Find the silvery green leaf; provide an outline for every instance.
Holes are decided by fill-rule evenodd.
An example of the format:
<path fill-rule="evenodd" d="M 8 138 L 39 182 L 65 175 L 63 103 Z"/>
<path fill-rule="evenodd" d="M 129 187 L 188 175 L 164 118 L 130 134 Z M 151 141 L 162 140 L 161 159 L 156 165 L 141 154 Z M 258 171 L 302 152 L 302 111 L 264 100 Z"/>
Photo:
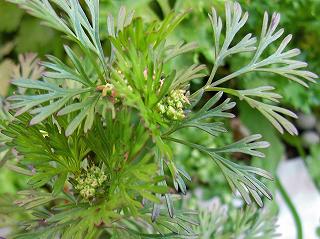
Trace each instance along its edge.
<path fill-rule="evenodd" d="M 260 181 L 255 176 L 260 176 L 270 180 L 274 179 L 267 171 L 257 168 L 250 166 L 243 165 L 239 165 L 227 159 L 221 155 L 221 153 L 240 152 L 254 156 L 263 157 L 264 155 L 254 149 L 265 148 L 269 146 L 268 142 L 262 141 L 255 141 L 262 137 L 259 135 L 253 135 L 228 146 L 221 148 L 210 148 L 179 139 L 170 137 L 165 139 L 188 146 L 197 149 L 201 152 L 211 157 L 221 170 L 231 188 L 234 192 L 238 191 L 248 205 L 252 203 L 251 197 L 255 200 L 258 205 L 262 207 L 263 205 L 261 198 L 261 194 L 269 199 L 272 199 L 272 195 L 266 186 Z"/>
<path fill-rule="evenodd" d="M 215 60 L 210 76 L 204 89 L 206 91 L 223 91 L 228 94 L 232 94 L 241 100 L 245 100 L 251 107 L 255 108 L 263 114 L 274 126 L 281 134 L 285 130 L 291 134 L 296 134 L 298 133 L 294 125 L 283 116 L 287 116 L 296 118 L 296 115 L 292 112 L 283 108 L 267 103 L 263 100 L 269 100 L 278 103 L 281 97 L 278 93 L 271 92 L 274 88 L 269 86 L 264 86 L 253 89 L 241 90 L 222 88 L 218 86 L 232 79 L 238 78 L 249 72 L 265 72 L 275 74 L 296 82 L 308 88 L 308 82 L 315 83 L 318 76 L 314 73 L 306 70 L 307 64 L 294 58 L 300 54 L 300 49 L 285 50 L 292 39 L 292 35 L 290 34 L 283 38 L 275 51 L 271 54 L 265 56 L 266 49 L 279 40 L 284 33 L 284 29 L 277 29 L 280 22 L 280 13 L 273 13 L 270 20 L 268 13 L 264 12 L 263 22 L 260 36 L 258 40 L 249 33 L 242 38 L 238 43 L 233 43 L 233 47 L 229 48 L 230 45 L 237 33 L 246 22 L 248 17 L 246 13 L 242 15 L 242 10 L 240 6 L 237 2 L 234 3 L 226 2 L 226 17 L 225 21 L 226 29 L 225 38 L 221 38 L 222 32 L 222 20 L 217 14 L 216 10 L 212 9 L 212 13 L 209 17 L 212 27 L 214 36 Z M 253 52 L 250 62 L 234 72 L 219 79 L 214 79 L 217 70 L 227 56 L 248 51 Z"/>

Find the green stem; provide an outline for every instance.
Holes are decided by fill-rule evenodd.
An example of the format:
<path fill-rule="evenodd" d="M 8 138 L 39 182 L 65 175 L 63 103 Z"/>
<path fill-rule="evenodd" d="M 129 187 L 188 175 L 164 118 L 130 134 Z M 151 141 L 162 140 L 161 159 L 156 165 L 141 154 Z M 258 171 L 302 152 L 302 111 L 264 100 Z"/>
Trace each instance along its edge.
<path fill-rule="evenodd" d="M 219 64 L 218 59 L 217 59 L 216 63 L 215 63 L 213 68 L 211 72 L 208 80 L 205 86 L 208 87 L 206 86 L 210 86 L 216 73 L 219 66 Z"/>
<path fill-rule="evenodd" d="M 303 234 L 302 223 L 300 217 L 298 213 L 289 196 L 281 183 L 278 177 L 276 175 L 275 179 L 276 187 L 279 189 L 280 193 L 289 209 L 291 213 L 295 223 L 297 232 L 297 239 L 303 239 Z"/>
<path fill-rule="evenodd" d="M 214 87 L 226 82 L 227 81 L 228 81 L 241 75 L 249 72 L 253 70 L 252 68 L 253 67 L 249 65 L 245 67 L 244 67 L 241 69 L 235 72 L 220 79 L 212 83 L 211 86 Z"/>
<path fill-rule="evenodd" d="M 237 90 L 232 89 L 228 88 L 216 87 L 208 87 L 204 90 L 207 91 L 221 91 L 228 94 L 233 95 L 237 97 L 240 97 L 239 92 L 238 94 Z"/>
<path fill-rule="evenodd" d="M 240 98 L 240 97 L 239 93 L 235 90 L 228 88 L 217 87 L 213 87 L 209 85 L 208 86 L 204 86 L 195 92 L 193 93 L 191 97 L 194 95 L 198 94 L 202 89 L 204 92 L 213 91 L 217 92 L 218 91 L 222 91 L 222 92 L 236 96 Z"/>

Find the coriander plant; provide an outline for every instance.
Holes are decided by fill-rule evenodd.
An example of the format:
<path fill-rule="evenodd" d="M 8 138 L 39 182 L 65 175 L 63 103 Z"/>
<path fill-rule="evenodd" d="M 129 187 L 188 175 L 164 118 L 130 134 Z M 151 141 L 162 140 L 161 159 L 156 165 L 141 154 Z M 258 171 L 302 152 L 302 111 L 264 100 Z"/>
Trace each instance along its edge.
<path fill-rule="evenodd" d="M 207 77 L 205 65 L 192 65 L 181 68 L 174 64 L 174 59 L 197 48 L 196 43 L 169 43 L 169 35 L 190 12 L 170 12 L 163 21 L 149 22 L 122 7 L 117 17 L 107 16 L 107 26 L 99 27 L 99 0 L 32 0 L 8 0 L 18 5 L 50 27 L 62 33 L 66 44 L 64 48 L 69 60 L 65 61 L 51 55 L 39 66 L 34 55 L 22 59 L 20 68 L 16 70 L 12 83 L 16 88 L 16 92 L 1 103 L 1 134 L 2 150 L 5 154 L 0 165 L 29 176 L 28 188 L 20 192 L 14 203 L 21 211 L 21 219 L 12 232 L 14 238 L 197 238 L 198 217 L 196 212 L 174 207 L 174 201 L 187 192 L 186 181 L 191 181 L 191 176 L 175 163 L 175 143 L 199 150 L 218 166 L 233 191 L 239 192 L 247 204 L 255 202 L 262 207 L 264 198 L 272 199 L 272 195 L 260 178 L 272 180 L 272 176 L 265 170 L 230 161 L 230 154 L 237 152 L 259 157 L 265 157 L 259 149 L 269 147 L 268 143 L 260 140 L 262 135 L 252 135 L 226 146 L 212 148 L 179 138 L 178 132 L 190 127 L 216 138 L 227 131 L 221 119 L 235 117 L 230 111 L 235 105 L 227 95 L 238 97 L 265 116 L 281 133 L 297 134 L 297 130 L 287 117 L 297 117 L 294 113 L 277 105 L 281 96 L 275 93 L 270 86 L 248 89 L 223 88 L 223 83 L 255 71 L 269 72 L 307 86 L 307 82 L 315 82 L 317 75 L 304 69 L 308 65 L 294 58 L 300 53 L 298 49 L 285 50 L 292 36 L 285 36 L 272 55 L 265 55 L 264 50 L 284 35 L 284 29 L 277 30 L 281 15 L 275 13 L 270 17 L 265 13 L 260 37 L 246 34 L 238 43 L 233 40 L 235 36 L 244 30 L 249 13 L 243 13 L 239 3 L 226 2 L 225 24 L 213 8 L 209 16 L 212 26 L 212 52 L 215 62 Z M 251 60 L 236 71 L 219 79 L 215 74 L 227 57 L 235 57 L 236 54 L 252 54 Z M 192 80 L 200 78 L 206 80 L 204 86 L 194 92 L 190 92 L 189 85 Z M 107 35 L 107 39 L 102 41 L 102 34 Z"/>

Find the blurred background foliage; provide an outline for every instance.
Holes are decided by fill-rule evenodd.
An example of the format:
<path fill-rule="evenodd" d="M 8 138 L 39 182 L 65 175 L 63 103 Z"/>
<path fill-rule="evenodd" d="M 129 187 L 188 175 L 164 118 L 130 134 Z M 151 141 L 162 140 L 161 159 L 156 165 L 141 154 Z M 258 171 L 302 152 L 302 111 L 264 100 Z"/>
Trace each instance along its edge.
<path fill-rule="evenodd" d="M 258 114 L 244 103 L 237 102 L 236 112 L 239 117 L 232 120 L 229 124 L 230 132 L 224 137 L 217 137 L 215 142 L 205 134 L 196 134 L 191 130 L 185 130 L 181 136 L 212 146 L 225 144 L 253 133 L 260 133 L 271 143 L 271 147 L 265 150 L 266 159 L 245 158 L 241 155 L 233 155 L 233 159 L 249 164 L 261 167 L 275 174 L 280 159 L 299 156 L 303 157 L 316 184 L 320 189 L 320 152 L 319 139 L 320 127 L 319 123 L 320 85 L 312 84 L 308 90 L 297 84 L 283 79 L 278 76 L 258 73 L 250 73 L 241 78 L 228 82 L 229 87 L 240 89 L 257 87 L 268 80 L 268 85 L 274 86 L 277 92 L 284 96 L 282 102 L 285 107 L 295 111 L 302 115 L 302 119 L 296 123 L 300 131 L 300 138 L 295 138 L 288 135 L 281 136 L 262 115 Z M 106 22 L 108 14 L 117 12 L 120 6 L 124 4 L 127 8 L 136 10 L 136 14 L 151 21 L 156 18 L 161 19 L 174 9 L 178 11 L 189 9 L 193 10 L 171 37 L 171 41 L 183 40 L 187 42 L 196 41 L 199 46 L 194 54 L 190 54 L 178 59 L 174 64 L 181 65 L 188 63 L 206 63 L 210 68 L 213 64 L 212 41 L 212 29 L 207 15 L 213 5 L 220 13 L 224 13 L 224 1 L 218 0 L 100 0 L 101 10 L 101 31 L 104 36 L 104 49 L 108 50 Z M 35 51 L 42 60 L 46 54 L 52 54 L 61 58 L 64 53 L 61 37 L 55 31 L 44 26 L 36 19 L 25 13 L 12 4 L 0 0 L 0 94 L 2 98 L 10 94 L 10 79 L 13 71 L 17 68 L 18 55 Z M 317 74 L 320 64 L 320 46 L 319 42 L 320 34 L 320 1 L 300 0 L 238 0 L 243 8 L 251 14 L 245 31 L 259 34 L 261 28 L 264 11 L 271 12 L 277 11 L 281 13 L 281 26 L 285 28 L 287 34 L 290 33 L 294 36 L 290 46 L 300 48 L 303 53 L 300 60 L 309 62 L 309 69 Z M 201 190 L 201 200 L 208 200 L 213 197 L 219 197 L 222 203 L 237 207 L 222 174 L 216 168 L 215 164 L 209 164 L 199 151 L 176 146 L 177 160 L 193 178 L 193 182 L 189 186 L 194 191 Z M 0 180 L 7 182 L 0 187 L 0 195 L 7 193 L 13 193 L 21 188 L 25 180 L 20 176 L 18 177 L 7 169 L 0 168 Z M 228 58 L 217 74 L 221 76 L 240 68 L 249 57 L 245 54 L 236 57 Z M 206 81 L 198 80 L 191 85 L 192 91 L 198 88 Z M 276 204 L 272 202 L 268 204 L 276 211 Z M 274 182 L 270 185 L 275 189 Z"/>

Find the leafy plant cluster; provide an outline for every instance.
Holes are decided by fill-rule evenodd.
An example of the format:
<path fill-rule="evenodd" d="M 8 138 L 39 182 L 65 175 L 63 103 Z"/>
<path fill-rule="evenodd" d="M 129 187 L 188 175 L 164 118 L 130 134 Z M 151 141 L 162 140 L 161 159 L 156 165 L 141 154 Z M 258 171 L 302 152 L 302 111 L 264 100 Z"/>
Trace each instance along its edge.
<path fill-rule="evenodd" d="M 261 29 L 258 23 L 263 16 L 265 11 L 274 11 L 281 12 L 283 24 L 286 26 L 287 31 L 291 33 L 295 36 L 293 39 L 294 45 L 298 46 L 303 49 L 304 54 L 299 55 L 299 59 L 310 62 L 310 69 L 316 71 L 318 62 L 315 56 L 315 50 L 319 48 L 315 40 L 316 37 L 319 33 L 317 26 L 318 22 L 318 17 L 316 13 L 320 6 L 317 1 L 310 2 L 305 0 L 293 1 L 264 1 L 255 2 L 242 0 L 240 3 L 250 14 L 246 28 L 251 32 L 258 33 Z M 173 9 L 188 8 L 198 9 L 198 11 L 190 16 L 177 31 L 176 36 L 188 41 L 193 41 L 197 39 L 197 36 L 193 34 L 193 28 L 198 27 L 198 36 L 201 36 L 200 46 L 197 50 L 197 61 L 209 64 L 214 64 L 214 59 L 210 53 L 211 45 L 211 41 L 210 24 L 205 24 L 206 13 L 212 2 L 206 0 L 194 1 L 182 1 L 176 0 L 172 5 L 170 1 L 164 1 L 168 4 L 159 3 L 160 9 L 160 13 L 165 15 L 168 7 Z M 309 113 L 313 108 L 319 106 L 317 94 L 320 88 L 316 85 L 312 86 L 307 92 L 299 85 L 281 81 L 279 76 L 266 74 L 262 72 L 254 72 L 241 77 L 241 81 L 232 82 L 234 86 L 241 87 L 262 86 L 261 77 L 270 85 L 276 87 L 276 92 L 284 96 L 282 103 L 286 105 Z M 243 54 L 239 57 L 226 59 L 218 74 L 222 76 L 228 72 L 232 72 L 241 67 L 244 61 L 248 61 L 251 55 Z M 223 6 L 223 1 L 219 1 L 214 4 L 217 9 L 222 10 Z M 267 54 L 271 54 L 276 48 L 274 45 L 265 50 Z M 241 36 L 234 36 L 238 41 Z M 204 24 L 198 25 L 199 21 L 204 22 Z"/>
<path fill-rule="evenodd" d="M 319 33 L 318 22 L 318 16 L 316 13 L 320 6 L 318 1 L 309 2 L 304 0 L 294 1 L 271 1 L 240 1 L 243 8 L 249 11 L 250 15 L 245 28 L 251 32 L 259 32 L 261 28 L 258 23 L 266 10 L 271 11 L 275 10 L 281 13 L 281 21 L 286 27 L 286 32 L 294 33 L 289 45 L 299 46 L 304 52 L 297 57 L 301 60 L 310 62 L 308 68 L 316 72 L 319 64 L 316 57 L 319 46 L 316 40 Z M 216 9 L 222 10 L 223 5 L 223 1 L 214 2 L 205 0 L 195 1 L 180 1 L 152 1 L 159 3 L 157 9 L 152 8 L 159 18 L 168 13 L 168 9 L 192 8 L 197 10 L 187 18 L 175 32 L 174 39 L 181 38 L 188 41 L 196 41 L 200 44 L 196 51 L 195 55 L 178 60 L 179 65 L 189 61 L 194 61 L 210 65 L 214 65 L 214 59 L 211 53 L 211 43 L 212 36 L 209 22 L 206 23 L 207 11 L 211 4 L 214 4 Z M 278 162 L 285 157 L 294 157 L 298 156 L 305 157 L 305 154 L 309 154 L 308 147 L 305 153 L 303 149 L 306 145 L 302 143 L 304 137 L 297 138 L 286 135 L 279 135 L 268 123 L 263 117 L 257 116 L 256 111 L 249 107 L 242 101 L 232 98 L 237 101 L 237 111 L 239 111 L 240 122 L 237 128 L 248 128 L 244 132 L 246 136 L 248 130 L 253 133 L 258 133 L 263 134 L 264 138 L 269 141 L 272 147 L 264 151 L 266 155 L 270 160 L 264 161 L 254 158 L 250 161 L 252 165 L 262 167 L 276 173 Z M 291 82 L 281 80 L 282 77 L 276 74 L 273 75 L 266 72 L 255 71 L 248 74 L 242 75 L 223 84 L 228 88 L 234 88 L 238 89 L 245 88 L 260 87 L 266 85 L 273 87 L 275 93 L 283 96 L 280 103 L 283 108 L 289 108 L 299 111 L 308 112 L 318 117 L 319 96 L 319 84 L 312 84 L 307 91 L 302 85 Z M 242 53 L 235 57 L 226 58 L 216 73 L 217 77 L 222 77 L 235 71 L 242 67 L 244 62 L 248 62 L 252 56 L 246 53 Z M 263 56 L 271 55 L 279 47 L 275 44 L 265 49 Z M 190 157 L 186 156 L 183 161 L 187 161 L 188 170 L 193 170 L 196 166 L 192 166 L 195 160 Z M 197 177 L 203 178 L 203 175 L 207 174 L 214 169 L 199 170 Z M 205 190 L 215 191 L 217 185 L 211 186 L 204 184 Z M 192 87 L 201 87 L 203 81 L 193 81 Z M 242 34 L 239 34 L 234 37 L 240 42 Z M 314 153 L 314 148 L 310 153 L 313 157 L 317 158 Z M 234 128 L 232 133 L 237 134 L 239 130 Z M 309 167 L 311 176 L 315 172 Z M 195 27 L 197 30 L 197 34 L 193 34 Z M 213 182 L 214 178 L 206 176 Z M 195 135 L 190 137 L 195 140 Z M 221 16 L 223 20 L 226 16 Z M 203 140 L 199 137 L 199 141 Z"/>
<path fill-rule="evenodd" d="M 242 210 L 228 206 L 215 202 L 209 207 L 203 207 L 199 209 L 200 227 L 196 228 L 201 238 L 205 239 L 218 238 L 216 239 L 230 238 L 246 238 L 250 239 L 257 238 L 274 238 L 279 236 L 276 232 L 277 225 L 276 224 L 276 218 L 269 212 L 265 210 L 259 211 L 253 206 L 246 207 Z"/>
<path fill-rule="evenodd" d="M 275 10 L 282 13 L 282 23 L 287 26 L 286 29 L 295 36 L 293 39 L 293 44 L 299 47 L 304 53 L 299 58 L 309 62 L 309 70 L 317 71 L 319 63 L 316 55 L 319 50 L 319 47 L 315 40 L 319 35 L 319 28 L 317 27 L 319 23 L 319 17 L 316 13 L 320 8 L 319 2 L 315 1 L 310 2 L 308 1 L 301 0 L 299 1 L 283 1 L 279 2 L 275 1 L 262 1 L 259 3 L 260 7 L 257 6 L 257 2 L 252 2 L 246 6 L 248 11 L 252 12 L 251 17 L 248 24 L 252 31 L 257 31 L 258 29 L 255 23 L 263 13 L 264 10 Z M 305 91 L 303 87 L 300 87 L 295 84 L 287 84 L 278 80 L 275 76 L 270 79 L 270 84 L 275 85 L 277 88 L 279 93 L 284 96 L 283 103 L 304 112 L 313 112 L 319 105 L 319 100 L 318 96 L 320 87 L 317 85 L 312 86 L 308 91 Z M 246 80 L 243 84 L 248 85 L 251 80 L 256 77 L 254 75 Z M 245 4 L 245 0 L 240 2 Z M 251 10 L 256 9 L 256 12 Z M 293 21 L 296 24 L 292 24 Z"/>
<path fill-rule="evenodd" d="M 317 75 L 305 69 L 306 63 L 294 58 L 300 53 L 298 49 L 286 50 L 292 35 L 285 36 L 272 54 L 266 54 L 265 50 L 283 35 L 283 29 L 277 30 L 281 15 L 275 13 L 270 18 L 266 12 L 263 21 L 261 35 L 256 38 L 250 33 L 236 40 L 248 18 L 238 3 L 226 2 L 224 24 L 214 7 L 208 16 L 212 27 L 212 56 L 214 63 L 209 75 L 205 73 L 206 66 L 190 64 L 182 67 L 173 63 L 174 59 L 195 49 L 196 43 L 171 43 L 168 37 L 190 12 L 171 12 L 161 21 L 148 21 L 121 7 L 117 17 L 109 16 L 102 32 L 107 35 L 108 48 L 103 45 L 100 26 L 99 0 L 87 0 L 82 3 L 76 0 L 9 0 L 41 20 L 45 25 L 62 33 L 73 44 L 64 46 L 68 61 L 50 55 L 41 65 L 44 69 L 33 63 L 26 75 L 22 64 L 12 82 L 17 92 L 6 99 L 7 107 L 1 107 L 1 141 L 7 152 L 1 163 L 11 170 L 29 176 L 29 188 L 21 192 L 14 204 L 25 209 L 28 218 L 16 232 L 13 238 L 125 238 L 194 238 L 199 236 L 194 228 L 199 224 L 196 212 L 174 207 L 174 200 L 187 193 L 186 182 L 191 180 L 189 174 L 175 162 L 175 144 L 200 151 L 215 163 L 234 192 L 238 192 L 247 204 L 254 202 L 263 207 L 264 198 L 272 199 L 271 193 L 261 179 L 273 180 L 271 174 L 262 169 L 233 162 L 229 156 L 235 152 L 257 157 L 265 157 L 259 150 L 268 147 L 269 143 L 261 140 L 261 135 L 255 134 L 222 146 L 204 145 L 179 137 L 179 132 L 192 128 L 199 134 L 208 134 L 213 139 L 228 131 L 221 120 L 235 117 L 230 111 L 236 105 L 226 95 L 237 97 L 262 114 L 281 133 L 297 134 L 297 130 L 287 117 L 296 117 L 294 113 L 277 105 L 280 95 L 274 92 L 274 87 L 264 86 L 240 90 L 221 86 L 221 84 L 251 72 L 266 72 L 279 75 L 306 86 L 308 82 L 315 82 Z M 227 58 L 240 53 L 251 54 L 250 60 L 232 73 L 221 77 L 216 74 Z M 190 90 L 190 81 L 203 78 L 206 84 L 194 91 Z"/>

